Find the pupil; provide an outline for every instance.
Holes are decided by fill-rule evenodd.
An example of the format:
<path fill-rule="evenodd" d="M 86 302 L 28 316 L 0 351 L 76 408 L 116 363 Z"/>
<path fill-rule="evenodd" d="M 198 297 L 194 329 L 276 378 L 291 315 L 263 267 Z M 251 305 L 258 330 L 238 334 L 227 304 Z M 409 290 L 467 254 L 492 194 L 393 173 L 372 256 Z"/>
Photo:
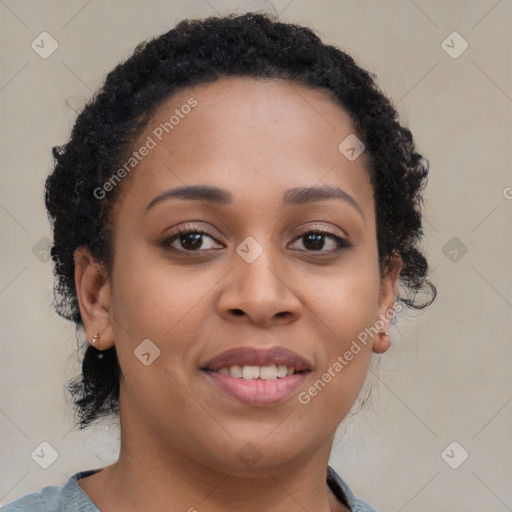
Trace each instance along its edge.
<path fill-rule="evenodd" d="M 306 240 L 310 241 L 312 238 L 314 241 L 312 245 L 312 248 L 322 248 L 323 244 L 323 240 L 322 240 L 324 235 L 318 234 L 311 234 L 306 236 Z M 307 242 L 305 245 L 307 246 Z"/>
<path fill-rule="evenodd" d="M 201 234 L 188 234 L 182 236 L 180 241 L 181 241 L 183 247 L 192 249 L 196 249 L 200 248 L 201 244 Z M 193 238 L 193 242 L 189 247 L 186 241 L 185 243 L 182 241 Z"/>

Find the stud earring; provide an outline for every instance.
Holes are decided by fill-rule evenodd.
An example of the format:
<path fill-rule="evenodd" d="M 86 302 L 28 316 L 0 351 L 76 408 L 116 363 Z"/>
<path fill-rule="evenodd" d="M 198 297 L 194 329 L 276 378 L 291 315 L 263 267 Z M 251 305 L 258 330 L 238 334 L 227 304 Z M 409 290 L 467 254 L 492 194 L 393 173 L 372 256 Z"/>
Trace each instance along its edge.
<path fill-rule="evenodd" d="M 379 334 L 382 334 L 387 336 L 390 337 L 390 334 L 384 331 L 379 331 Z"/>
<path fill-rule="evenodd" d="M 99 333 L 95 333 L 92 339 L 92 343 L 95 344 L 96 344 L 99 338 Z"/>

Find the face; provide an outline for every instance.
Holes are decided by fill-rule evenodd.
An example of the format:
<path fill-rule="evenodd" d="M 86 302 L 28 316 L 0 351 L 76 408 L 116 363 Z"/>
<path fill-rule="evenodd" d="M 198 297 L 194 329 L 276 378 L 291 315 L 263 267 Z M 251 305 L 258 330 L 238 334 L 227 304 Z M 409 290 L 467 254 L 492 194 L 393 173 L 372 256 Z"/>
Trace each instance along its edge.
<path fill-rule="evenodd" d="M 121 368 L 121 422 L 124 436 L 165 458 L 179 454 L 209 467 L 229 471 L 249 471 L 247 452 L 259 459 L 256 467 L 265 468 L 294 464 L 319 452 L 328 456 L 335 429 L 353 404 L 365 378 L 371 352 L 385 352 L 390 341 L 383 335 L 368 336 L 366 343 L 357 340 L 394 306 L 398 271 L 381 276 L 379 269 L 373 194 L 363 155 L 350 161 L 337 146 L 355 131 L 348 115 L 323 92 L 283 81 L 224 78 L 212 84 L 184 89 L 162 104 L 133 148 L 141 159 L 126 180 L 113 213 L 114 259 L 112 274 L 105 279 L 85 253 L 77 252 L 77 287 L 88 340 L 99 331 L 102 349 L 115 344 Z M 202 185 L 216 189 L 199 199 L 168 193 L 179 187 Z M 310 187 L 323 189 L 319 192 L 299 192 Z M 389 319 L 378 325 L 389 331 Z"/>

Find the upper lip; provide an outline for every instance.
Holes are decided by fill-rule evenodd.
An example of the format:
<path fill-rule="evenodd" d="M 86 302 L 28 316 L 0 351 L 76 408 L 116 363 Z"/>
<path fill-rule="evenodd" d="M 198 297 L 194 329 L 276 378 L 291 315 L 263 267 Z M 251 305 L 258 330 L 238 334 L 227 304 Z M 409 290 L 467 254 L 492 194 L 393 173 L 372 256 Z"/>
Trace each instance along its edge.
<path fill-rule="evenodd" d="M 245 366 L 244 365 L 260 366 L 274 365 L 285 365 L 298 371 L 311 370 L 312 366 L 308 361 L 291 350 L 279 346 L 268 349 L 259 349 L 251 347 L 241 347 L 228 350 L 216 356 L 205 363 L 200 369 L 214 371 L 235 365 Z"/>

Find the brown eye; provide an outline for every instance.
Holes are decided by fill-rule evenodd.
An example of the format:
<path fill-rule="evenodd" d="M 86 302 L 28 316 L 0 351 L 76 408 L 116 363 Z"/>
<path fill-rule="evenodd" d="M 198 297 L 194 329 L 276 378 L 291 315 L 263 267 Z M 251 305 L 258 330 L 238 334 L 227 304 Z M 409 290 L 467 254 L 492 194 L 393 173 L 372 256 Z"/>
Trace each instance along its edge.
<path fill-rule="evenodd" d="M 216 247 L 212 243 L 219 244 L 211 235 L 198 227 L 190 226 L 186 226 L 177 228 L 177 232 L 166 239 L 161 244 L 162 246 L 176 252 L 197 252 L 197 253 L 209 251 Z M 298 237 L 296 240 L 303 240 L 303 248 L 298 250 L 309 252 L 315 252 L 324 255 L 328 255 L 336 253 L 352 246 L 349 242 L 342 238 L 325 230 L 315 228 L 309 230 Z M 211 241 L 208 247 L 208 243 L 205 244 L 205 237 Z"/>
<path fill-rule="evenodd" d="M 303 245 L 306 251 L 318 252 L 328 254 L 335 253 L 351 246 L 347 241 L 340 237 L 329 232 L 318 229 L 314 229 L 306 232 L 299 236 L 297 240 L 303 239 Z M 324 250 L 327 245 L 328 249 Z"/>
<path fill-rule="evenodd" d="M 212 236 L 208 234 L 208 233 L 197 228 L 189 227 L 185 228 L 178 228 L 178 233 L 171 236 L 162 242 L 162 246 L 169 248 L 174 251 L 187 252 L 197 252 L 200 250 L 209 250 L 214 247 L 204 247 L 204 236 L 215 242 Z"/>

